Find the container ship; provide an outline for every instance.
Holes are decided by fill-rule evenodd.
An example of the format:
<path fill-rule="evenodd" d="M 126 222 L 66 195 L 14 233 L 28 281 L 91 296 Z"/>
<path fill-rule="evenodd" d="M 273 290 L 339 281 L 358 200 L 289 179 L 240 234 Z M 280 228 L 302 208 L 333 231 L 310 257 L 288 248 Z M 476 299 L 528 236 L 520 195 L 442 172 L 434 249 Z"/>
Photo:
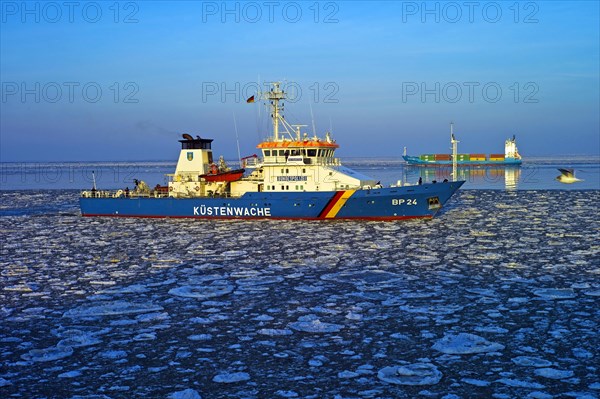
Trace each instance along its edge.
<path fill-rule="evenodd" d="M 405 147 L 404 151 L 403 158 L 409 165 L 426 166 L 451 166 L 455 164 L 458 166 L 520 166 L 522 162 L 521 156 L 518 151 L 516 144 L 516 139 L 514 135 L 505 141 L 505 150 L 503 154 L 465 154 L 458 153 L 457 148 L 459 141 L 455 139 L 453 131 L 453 124 L 451 124 L 451 142 L 452 154 L 423 154 L 419 156 L 407 156 Z"/>
<path fill-rule="evenodd" d="M 283 116 L 283 100 L 287 97 L 276 81 L 270 91 L 258 95 L 271 110 L 272 136 L 257 145 L 260 155 L 254 155 L 240 159 L 240 167 L 235 169 L 229 167 L 221 157 L 214 163 L 211 139 L 184 134 L 181 140 L 181 150 L 174 174 L 168 174 L 168 185 L 151 187 L 144 182 L 137 181 L 134 190 L 100 191 L 94 182 L 93 189 L 81 192 L 80 207 L 82 216 L 219 219 L 312 219 L 323 220 L 346 219 L 391 220 L 418 218 L 431 218 L 438 213 L 457 190 L 463 185 L 464 181 L 450 181 L 409 184 L 403 182 L 385 188 L 376 180 L 343 166 L 334 153 L 339 147 L 328 131 L 323 138 L 301 132 L 302 125 L 290 125 Z M 253 96 L 246 102 L 254 102 Z"/>

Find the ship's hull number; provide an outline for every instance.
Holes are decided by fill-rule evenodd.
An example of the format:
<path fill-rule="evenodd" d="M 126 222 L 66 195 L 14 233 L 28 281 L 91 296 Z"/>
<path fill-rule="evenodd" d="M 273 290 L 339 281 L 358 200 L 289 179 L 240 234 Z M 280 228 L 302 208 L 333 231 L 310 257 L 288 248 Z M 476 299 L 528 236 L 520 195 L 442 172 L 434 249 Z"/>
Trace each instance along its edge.
<path fill-rule="evenodd" d="M 408 206 L 417 205 L 417 199 L 392 199 L 391 202 L 393 206 L 407 205 Z"/>

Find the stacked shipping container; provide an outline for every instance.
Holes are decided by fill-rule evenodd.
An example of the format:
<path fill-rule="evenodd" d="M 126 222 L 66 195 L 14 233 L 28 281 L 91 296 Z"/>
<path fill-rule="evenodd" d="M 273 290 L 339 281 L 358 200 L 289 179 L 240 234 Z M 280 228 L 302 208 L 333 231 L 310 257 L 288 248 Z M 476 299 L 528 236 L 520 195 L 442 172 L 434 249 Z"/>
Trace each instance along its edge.
<path fill-rule="evenodd" d="M 484 161 L 488 160 L 491 161 L 505 161 L 505 154 L 490 154 L 489 158 L 484 154 L 457 154 L 457 161 Z M 424 154 L 419 156 L 420 160 L 433 162 L 434 161 L 452 161 L 452 154 Z"/>

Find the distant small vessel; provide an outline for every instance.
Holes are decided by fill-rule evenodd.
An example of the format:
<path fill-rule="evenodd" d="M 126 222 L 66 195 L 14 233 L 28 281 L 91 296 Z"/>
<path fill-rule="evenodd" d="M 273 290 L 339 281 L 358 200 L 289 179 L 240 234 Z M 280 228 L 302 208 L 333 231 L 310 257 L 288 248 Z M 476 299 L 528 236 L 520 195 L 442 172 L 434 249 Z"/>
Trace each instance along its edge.
<path fill-rule="evenodd" d="M 409 165 L 426 166 L 450 166 L 455 164 L 459 167 L 464 166 L 520 166 L 522 162 L 522 158 L 517 149 L 515 135 L 505 141 L 505 150 L 504 154 L 461 154 L 457 153 L 457 145 L 459 141 L 455 139 L 453 131 L 453 125 L 451 122 L 451 134 L 452 154 L 423 154 L 419 156 L 407 156 L 405 147 L 403 158 Z"/>
<path fill-rule="evenodd" d="M 556 177 L 556 178 L 559 182 L 569 184 L 581 181 L 583 180 L 576 178 L 574 173 L 574 169 L 566 169 L 560 168 L 558 169 L 561 173 L 562 174 Z"/>
<path fill-rule="evenodd" d="M 291 125 L 282 115 L 285 93 L 280 88 L 280 83 L 276 82 L 270 91 L 260 96 L 270 108 L 274 135 L 257 145 L 260 154 L 240 159 L 240 169 L 229 168 L 221 156 L 217 163 L 213 162 L 212 139 L 183 135 L 178 163 L 166 186 L 157 185 L 153 190 L 143 182 L 137 180 L 135 190 L 104 191 L 96 189 L 95 180 L 92 191 L 83 191 L 79 200 L 82 216 L 201 218 L 243 219 L 247 218 L 298 219 L 346 219 L 391 220 L 433 217 L 462 185 L 465 181 L 443 181 L 411 185 L 400 182 L 385 188 L 376 180 L 344 166 L 334 154 L 339 146 L 328 131 L 322 138 L 301 132 L 302 125 Z M 254 96 L 247 101 L 254 102 Z"/>

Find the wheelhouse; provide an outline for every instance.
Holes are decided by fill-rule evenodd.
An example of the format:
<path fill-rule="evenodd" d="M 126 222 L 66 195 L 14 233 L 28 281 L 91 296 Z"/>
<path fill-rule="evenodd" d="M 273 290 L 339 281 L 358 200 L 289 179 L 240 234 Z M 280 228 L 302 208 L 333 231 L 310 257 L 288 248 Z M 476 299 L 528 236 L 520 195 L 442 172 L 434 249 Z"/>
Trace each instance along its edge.
<path fill-rule="evenodd" d="M 317 141 L 284 141 L 280 142 L 263 142 L 257 146 L 262 152 L 263 159 L 265 164 L 290 164 L 319 165 L 330 164 L 335 163 L 335 150 L 339 147 L 336 143 L 332 143 Z"/>

